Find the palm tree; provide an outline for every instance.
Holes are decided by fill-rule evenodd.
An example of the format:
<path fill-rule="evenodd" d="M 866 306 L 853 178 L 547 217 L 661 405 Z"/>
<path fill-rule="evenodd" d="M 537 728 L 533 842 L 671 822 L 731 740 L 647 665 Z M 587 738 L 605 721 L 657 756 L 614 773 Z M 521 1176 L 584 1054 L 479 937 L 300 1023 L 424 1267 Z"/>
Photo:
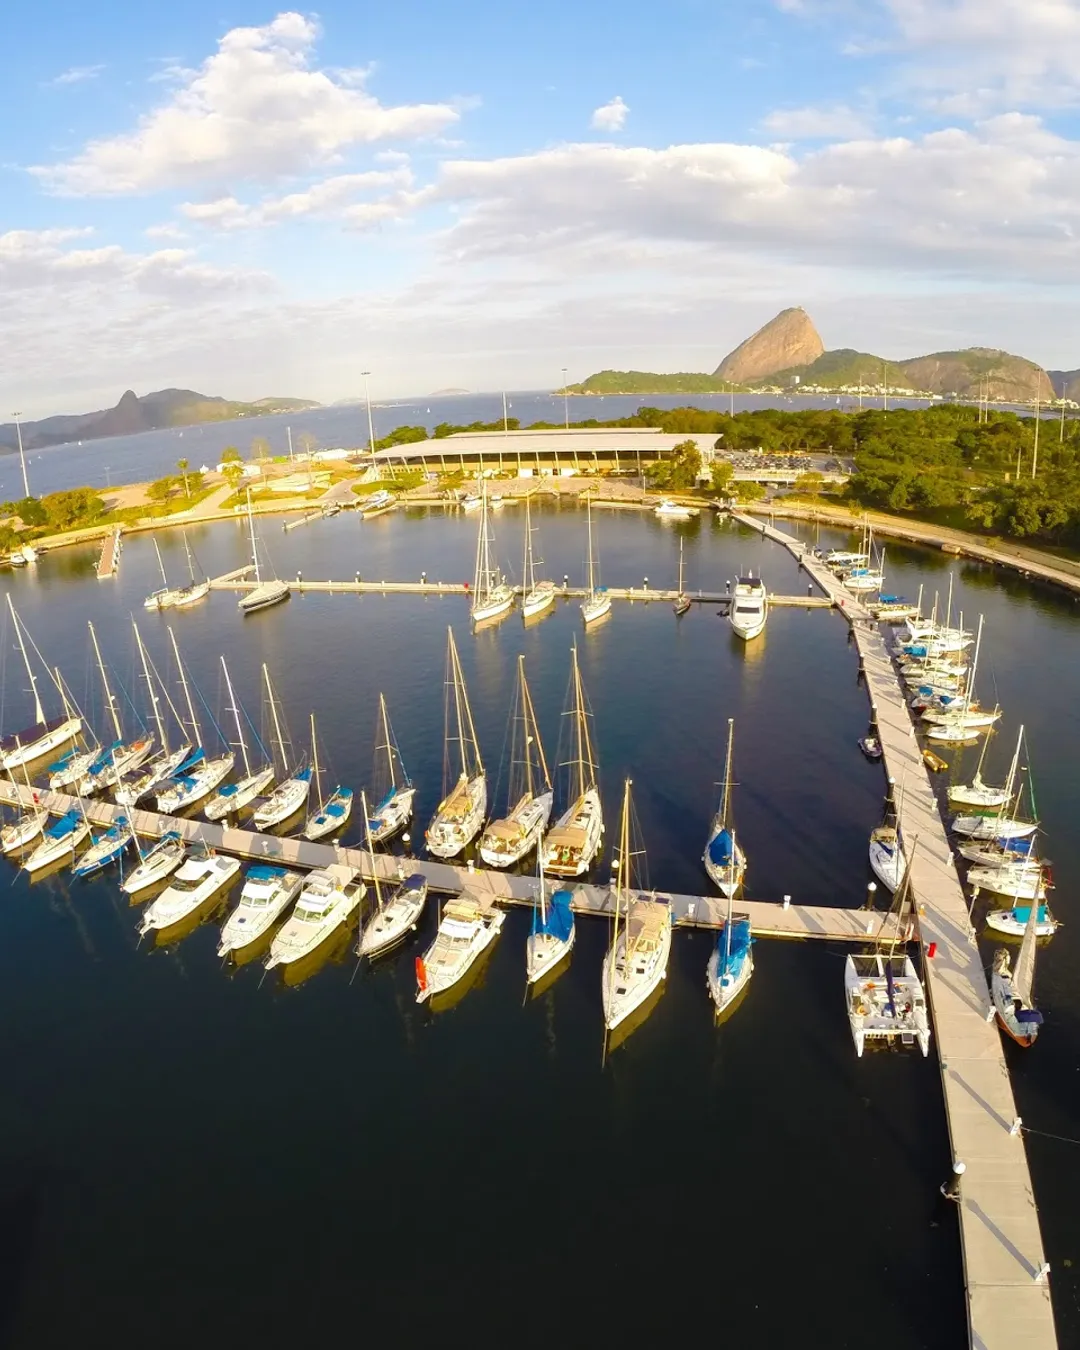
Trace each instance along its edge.
<path fill-rule="evenodd" d="M 190 499 L 190 493 L 187 482 L 186 473 L 189 466 L 189 462 L 186 458 L 182 458 L 177 461 L 177 467 L 181 472 L 183 479 L 185 493 Z"/>

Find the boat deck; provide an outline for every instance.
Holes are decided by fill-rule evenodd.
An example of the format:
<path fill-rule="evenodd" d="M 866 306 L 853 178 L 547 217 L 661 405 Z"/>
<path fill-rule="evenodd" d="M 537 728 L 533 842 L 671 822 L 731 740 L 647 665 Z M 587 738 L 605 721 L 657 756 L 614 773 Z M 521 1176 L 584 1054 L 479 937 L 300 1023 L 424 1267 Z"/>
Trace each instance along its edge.
<path fill-rule="evenodd" d="M 810 555 L 801 541 L 749 516 L 734 518 L 786 547 L 846 614 L 851 624 L 890 783 L 905 785 L 900 809 L 902 829 L 907 841 L 919 840 L 912 871 L 921 942 L 936 944 L 936 957 L 923 962 L 953 1154 L 965 1163 L 960 1212 L 971 1343 L 974 1350 L 1051 1350 L 1057 1342 L 1036 1204 L 1023 1138 L 1012 1126 L 1018 1117 L 1001 1036 L 994 1022 L 987 980 L 951 849 L 893 663 L 880 630 L 861 603 L 845 592 L 835 575 Z"/>

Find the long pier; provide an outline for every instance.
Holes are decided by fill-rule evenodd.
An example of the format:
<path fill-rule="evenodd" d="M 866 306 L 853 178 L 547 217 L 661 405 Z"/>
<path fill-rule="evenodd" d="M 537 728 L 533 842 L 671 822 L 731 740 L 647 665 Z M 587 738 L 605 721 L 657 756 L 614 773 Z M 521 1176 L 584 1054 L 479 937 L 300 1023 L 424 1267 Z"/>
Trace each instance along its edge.
<path fill-rule="evenodd" d="M 117 576 L 122 548 L 121 537 L 121 527 L 117 526 L 104 538 L 96 570 L 97 579 L 109 579 Z"/>
<path fill-rule="evenodd" d="M 971 1350 L 1052 1350 L 1057 1344 L 1046 1265 L 1032 1183 L 1000 1032 L 996 1026 L 987 981 L 952 852 L 897 675 L 880 631 L 865 609 L 801 541 L 765 523 L 737 513 L 735 519 L 787 548 L 850 621 L 891 786 L 904 783 L 899 809 L 901 829 L 907 841 L 918 841 L 911 870 L 921 943 L 936 945 L 936 955 L 924 963 L 953 1157 L 967 1165 L 961 1184 L 960 1216 Z"/>

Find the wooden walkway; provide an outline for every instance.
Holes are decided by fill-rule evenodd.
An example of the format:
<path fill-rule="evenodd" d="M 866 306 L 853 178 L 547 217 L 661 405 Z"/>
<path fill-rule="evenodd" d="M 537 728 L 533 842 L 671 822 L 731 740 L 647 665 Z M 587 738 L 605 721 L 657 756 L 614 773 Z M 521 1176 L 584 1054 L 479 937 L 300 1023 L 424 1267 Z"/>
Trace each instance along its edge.
<path fill-rule="evenodd" d="M 122 548 L 121 537 L 121 527 L 117 526 L 104 538 L 96 570 L 97 579 L 109 579 L 117 576 Z"/>
<path fill-rule="evenodd" d="M 1052 1350 L 1057 1342 L 1037 1209 L 1022 1134 L 1012 1131 L 1017 1114 L 1001 1037 L 995 1022 L 985 973 L 950 846 L 897 675 L 878 626 L 828 569 L 808 555 L 803 542 L 752 518 L 736 514 L 736 519 L 788 548 L 851 621 L 890 782 L 898 792 L 902 783 L 901 828 L 909 844 L 919 840 L 912 872 L 921 942 L 936 944 L 936 957 L 924 962 L 953 1156 L 965 1163 L 960 1214 L 972 1350 Z"/>
<path fill-rule="evenodd" d="M 266 834 L 187 818 L 164 816 L 151 811 L 128 811 L 108 801 L 94 798 L 82 802 L 86 816 L 94 825 L 108 826 L 119 816 L 127 814 L 140 836 L 157 839 L 164 830 L 175 829 L 184 837 L 245 859 L 314 869 L 340 862 L 353 867 L 370 881 L 377 871 L 381 883 L 396 882 L 403 868 L 425 874 L 433 890 L 449 894 L 467 892 L 483 903 L 535 907 L 538 897 L 536 877 L 382 853 L 371 854 L 365 849 Z M 897 936 L 894 918 L 883 911 L 739 900 L 737 912 L 750 918 L 755 936 L 865 943 Z M 722 930 L 727 905 L 720 897 L 690 896 L 660 891 L 656 893 L 671 903 L 674 924 L 681 927 Z M 609 887 L 568 882 L 565 887 L 573 892 L 572 908 L 579 914 L 606 917 L 613 915 L 613 893 Z M 36 800 L 57 815 L 79 806 L 78 800 L 65 794 L 37 789 Z M 0 800 L 10 805 L 30 804 L 32 789 L 0 779 Z"/>

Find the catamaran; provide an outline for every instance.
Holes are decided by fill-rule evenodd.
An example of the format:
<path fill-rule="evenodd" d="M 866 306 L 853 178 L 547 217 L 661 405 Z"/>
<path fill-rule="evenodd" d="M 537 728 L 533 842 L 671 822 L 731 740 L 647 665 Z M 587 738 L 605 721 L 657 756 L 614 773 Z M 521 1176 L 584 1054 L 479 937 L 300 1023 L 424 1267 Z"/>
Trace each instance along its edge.
<path fill-rule="evenodd" d="M 746 866 L 745 855 L 737 842 L 731 818 L 732 766 L 734 719 L 728 719 L 728 740 L 721 803 L 713 822 L 712 829 L 703 857 L 703 863 L 711 879 L 726 897 L 732 898 L 743 882 Z"/>
<path fill-rule="evenodd" d="M 730 608 L 730 624 L 736 635 L 745 641 L 750 641 L 762 633 L 766 625 L 768 614 L 768 599 L 765 584 L 761 578 L 748 573 L 745 577 L 739 578 L 736 583 Z"/>
<path fill-rule="evenodd" d="M 991 981 L 991 992 L 999 1026 L 1017 1043 L 1026 1048 L 1031 1046 L 1037 1038 L 1044 1017 L 1035 1006 L 1033 996 L 1037 946 L 1036 941 L 1040 905 L 1030 905 L 1015 971 L 1011 969 L 1010 955 L 1007 949 L 1001 948 L 995 952 Z"/>
<path fill-rule="evenodd" d="M 684 590 L 684 541 L 680 534 L 679 545 L 679 556 L 678 585 L 676 597 L 673 603 L 673 609 L 676 616 L 680 616 L 690 608 L 691 602 Z"/>
<path fill-rule="evenodd" d="M 615 913 L 613 941 L 604 959 L 602 977 L 602 997 L 605 1025 L 608 1031 L 612 1031 L 647 1000 L 666 977 L 671 944 L 671 909 L 666 902 L 634 895 L 631 890 L 631 850 L 630 843 L 631 779 L 625 781 L 614 893 Z"/>
<path fill-rule="evenodd" d="M 448 629 L 447 673 L 445 683 L 445 717 L 443 798 L 426 832 L 427 845 L 430 852 L 441 858 L 454 858 L 473 840 L 483 824 L 487 805 L 486 779 L 452 629 Z"/>
<path fill-rule="evenodd" d="M 383 842 L 399 832 L 412 816 L 415 789 L 405 769 L 389 718 L 384 695 L 380 691 L 378 722 L 376 734 L 373 781 L 375 805 L 370 822 L 373 842 Z"/>
<path fill-rule="evenodd" d="M 546 610 L 554 601 L 556 593 L 555 583 L 545 579 L 537 582 L 535 574 L 535 562 L 532 538 L 534 530 L 531 524 L 531 493 L 525 496 L 525 542 L 523 580 L 522 617 L 525 621 Z"/>
<path fill-rule="evenodd" d="M 243 595 L 238 602 L 238 607 L 244 615 L 277 604 L 289 598 L 291 594 L 289 584 L 274 577 L 263 579 L 260 567 L 259 551 L 254 522 L 250 486 L 247 490 L 247 510 L 252 556 L 252 564 L 255 575 L 255 587 Z"/>
<path fill-rule="evenodd" d="M 167 830 L 146 852 L 142 851 L 137 835 L 135 841 L 140 853 L 140 863 L 121 880 L 121 889 L 131 897 L 163 880 L 179 867 L 187 855 L 187 843 L 176 830 Z"/>
<path fill-rule="evenodd" d="M 125 741 L 115 697 L 112 692 L 93 623 L 87 622 L 103 688 L 105 702 L 112 724 L 115 738 L 88 767 L 86 775 L 77 785 L 78 795 L 87 796 L 118 784 L 123 775 L 139 768 L 151 755 L 154 745 L 154 734 L 143 728 L 142 734 L 129 741 Z"/>
<path fill-rule="evenodd" d="M 481 485 L 481 508 L 470 616 L 474 625 L 505 616 L 514 604 L 514 590 L 506 582 L 498 565 L 492 558 L 492 538 L 490 526 L 486 484 Z"/>
<path fill-rule="evenodd" d="M 291 964 L 315 951 L 321 944 L 350 920 L 366 893 L 366 886 L 357 876 L 356 868 L 341 864 L 332 864 L 327 867 L 311 873 L 306 879 L 293 912 L 274 936 L 265 965 L 268 970 L 280 965 Z"/>
<path fill-rule="evenodd" d="M 592 865 L 600 848 L 604 827 L 600 795 L 597 783 L 597 770 L 588 723 L 589 713 L 575 644 L 572 648 L 572 666 L 568 694 L 568 707 L 563 716 L 571 719 L 571 758 L 562 764 L 568 771 L 570 804 L 547 834 L 542 846 L 544 872 L 563 877 L 582 876 Z"/>
<path fill-rule="evenodd" d="M 574 914 L 571 907 L 572 891 L 560 888 L 548 896 L 542 853 L 538 853 L 537 866 L 538 877 L 537 904 L 533 909 L 531 930 L 526 942 L 526 971 L 527 983 L 532 985 L 555 969 L 569 956 L 574 944 L 576 933 Z"/>
<path fill-rule="evenodd" d="M 506 817 L 489 823 L 483 834 L 479 847 L 481 857 L 490 867 L 503 868 L 518 862 L 537 846 L 550 817 L 553 801 L 553 792 L 531 697 L 525 677 L 524 656 L 518 655 L 518 680 L 511 717 L 509 780 Z"/>
<path fill-rule="evenodd" d="M 416 958 L 417 995 L 416 1002 L 421 1003 L 448 990 L 461 980 L 483 952 L 493 943 L 501 931 L 505 918 L 503 911 L 484 905 L 477 897 L 463 895 L 446 902 L 442 910 L 438 930 L 434 941 L 421 958 Z"/>
<path fill-rule="evenodd" d="M 337 784 L 328 798 L 324 801 L 321 784 L 321 770 L 319 762 L 314 713 L 310 714 L 312 753 L 312 778 L 316 791 L 318 806 L 308 817 L 302 831 L 303 838 L 314 841 L 322 838 L 343 826 L 350 817 L 353 805 L 353 789 Z"/>
<path fill-rule="evenodd" d="M 269 798 L 257 806 L 252 818 L 256 830 L 265 830 L 281 824 L 306 807 L 310 793 L 313 771 L 312 764 L 298 761 L 290 774 L 279 783 Z M 268 692 L 277 753 L 284 767 L 291 757 L 285 746 L 291 747 L 287 732 L 283 732 L 278 702 L 274 697 L 267 668 L 264 663 L 263 672 Z M 312 733 L 314 736 L 314 725 L 312 721 Z"/>
<path fill-rule="evenodd" d="M 164 814 L 171 814 L 198 805 L 216 789 L 233 770 L 235 763 L 235 754 L 228 748 L 224 754 L 211 758 L 206 758 L 190 685 L 171 626 L 169 631 L 180 680 L 187 706 L 193 748 L 174 776 L 159 791 L 156 798 L 157 811 Z M 224 737 L 215 723 L 220 739 L 224 742 Z"/>
<path fill-rule="evenodd" d="M 580 607 L 586 627 L 606 615 L 611 609 L 611 598 L 606 589 L 598 587 L 597 580 L 598 567 L 594 551 L 591 517 L 591 498 L 587 498 L 587 539 L 588 557 L 587 561 L 588 577 L 588 594 Z"/>
<path fill-rule="evenodd" d="M 846 956 L 844 977 L 846 1010 L 857 1057 L 862 1056 L 866 1040 L 900 1038 L 902 1045 L 917 1044 L 925 1057 L 929 1053 L 930 1029 L 924 987 L 909 956 L 896 954 L 896 948 L 906 934 L 913 905 L 911 882 L 911 860 L 908 860 L 890 913 L 896 916 L 893 935 L 887 942 L 880 938 L 870 953 Z"/>
<path fill-rule="evenodd" d="M 173 876 L 167 888 L 144 909 L 138 931 L 140 937 L 151 931 L 164 931 L 177 926 L 197 913 L 233 881 L 242 868 L 238 859 L 215 853 L 202 846 L 190 854 Z"/>
<path fill-rule="evenodd" d="M 238 904 L 223 924 L 216 954 L 221 958 L 249 946 L 263 936 L 299 893 L 304 881 L 304 873 L 276 866 L 260 864 L 249 868 L 244 880 Z"/>
<path fill-rule="evenodd" d="M 27 653 L 23 626 L 15 610 L 9 593 L 6 597 L 18 646 L 26 669 L 34 702 L 35 721 L 31 726 L 0 739 L 0 767 L 10 771 L 49 753 L 74 738 L 82 729 L 82 719 L 66 709 L 61 716 L 46 720 L 36 678 Z"/>
<path fill-rule="evenodd" d="M 365 821 L 367 846 L 370 859 L 376 900 L 375 909 L 364 925 L 357 947 L 357 957 L 373 959 L 397 944 L 416 928 L 426 903 L 428 885 L 426 877 L 419 872 L 405 876 L 399 872 L 399 884 L 386 895 L 378 875 L 366 798 L 362 792 L 362 805 Z"/>
<path fill-rule="evenodd" d="M 63 859 L 73 861 L 79 847 L 90 833 L 90 825 L 81 809 L 76 807 L 69 810 L 52 824 L 45 828 L 41 841 L 22 863 L 22 868 L 31 874 Z"/>
<path fill-rule="evenodd" d="M 264 762 L 253 769 L 242 724 L 247 717 L 234 692 L 224 655 L 220 659 L 229 700 L 230 710 L 233 714 L 237 733 L 237 743 L 243 759 L 244 775 L 238 782 L 224 783 L 202 809 L 208 820 L 215 821 L 240 811 L 267 790 L 273 782 L 276 771 L 274 763 L 263 747 Z M 273 693 L 266 665 L 262 668 L 269 698 L 273 707 Z"/>

